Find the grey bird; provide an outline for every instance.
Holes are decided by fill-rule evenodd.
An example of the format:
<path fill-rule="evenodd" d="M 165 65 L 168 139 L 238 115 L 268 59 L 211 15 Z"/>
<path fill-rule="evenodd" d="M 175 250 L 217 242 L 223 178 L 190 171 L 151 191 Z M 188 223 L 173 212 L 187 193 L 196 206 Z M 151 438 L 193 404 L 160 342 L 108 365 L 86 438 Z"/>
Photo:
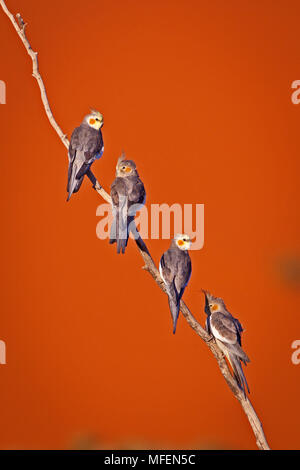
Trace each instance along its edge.
<path fill-rule="evenodd" d="M 241 336 L 243 329 L 241 324 L 238 319 L 234 318 L 227 309 L 223 300 L 220 298 L 215 297 L 208 292 L 203 290 L 205 297 L 205 307 L 204 309 L 207 316 L 206 323 L 206 331 L 215 338 L 217 344 L 228 360 L 231 366 L 237 383 L 239 387 L 243 392 L 245 397 L 247 396 L 245 386 L 250 394 L 250 391 L 242 368 L 241 361 L 246 365 L 251 361 L 241 347 Z"/>
<path fill-rule="evenodd" d="M 104 150 L 101 128 L 103 125 L 103 118 L 102 114 L 95 110 L 91 110 L 91 113 L 85 116 L 80 126 L 75 128 L 71 136 L 68 155 L 69 159 L 68 180 L 67 190 L 68 194 L 67 202 L 69 200 L 72 194 L 77 192 L 80 188 L 85 175 L 95 160 L 102 157 Z"/>
<path fill-rule="evenodd" d="M 169 249 L 162 255 L 159 266 L 160 275 L 165 284 L 168 296 L 169 305 L 173 322 L 173 334 L 175 334 L 180 308 L 180 301 L 191 276 L 191 260 L 188 251 L 191 245 L 191 241 L 188 235 L 184 234 L 177 234 L 172 241 Z"/>
<path fill-rule="evenodd" d="M 110 235 L 110 244 L 117 243 L 117 254 L 121 253 L 124 254 L 127 246 L 130 230 L 135 233 L 133 229 L 131 229 L 131 224 L 137 211 L 145 204 L 146 194 L 144 185 L 139 176 L 135 163 L 131 160 L 127 160 L 124 154 L 122 154 L 117 163 L 116 170 L 116 177 L 111 186 L 111 194 L 113 209 L 113 220 Z"/>

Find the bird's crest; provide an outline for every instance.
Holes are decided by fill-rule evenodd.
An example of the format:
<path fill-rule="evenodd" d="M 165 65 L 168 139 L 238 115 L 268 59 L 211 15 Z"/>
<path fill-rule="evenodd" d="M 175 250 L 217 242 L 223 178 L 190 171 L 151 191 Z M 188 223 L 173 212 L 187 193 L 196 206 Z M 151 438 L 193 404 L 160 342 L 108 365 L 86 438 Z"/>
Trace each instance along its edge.
<path fill-rule="evenodd" d="M 126 155 L 124 151 L 125 150 L 122 150 L 122 154 L 121 155 L 118 159 L 117 166 L 118 167 L 121 162 L 125 160 L 126 160 Z"/>
<path fill-rule="evenodd" d="M 226 311 L 226 306 L 222 298 L 213 296 L 210 292 L 207 291 L 202 289 L 202 293 L 203 292 L 208 303 L 209 304 L 213 304 L 211 310 L 216 311 L 214 310 L 225 309 Z"/>
<path fill-rule="evenodd" d="M 98 111 L 93 109 L 89 110 L 91 111 L 91 114 L 100 118 L 101 118 L 103 117 L 101 113 Z"/>

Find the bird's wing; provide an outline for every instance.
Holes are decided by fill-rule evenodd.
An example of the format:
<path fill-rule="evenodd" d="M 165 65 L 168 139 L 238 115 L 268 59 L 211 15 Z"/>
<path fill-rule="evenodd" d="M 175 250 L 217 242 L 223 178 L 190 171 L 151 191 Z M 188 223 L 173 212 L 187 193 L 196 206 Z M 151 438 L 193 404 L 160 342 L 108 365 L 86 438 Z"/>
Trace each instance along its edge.
<path fill-rule="evenodd" d="M 235 344 L 237 341 L 237 332 L 235 324 L 231 317 L 219 312 L 211 313 L 210 319 L 210 323 L 212 332 L 215 337 L 226 344 Z"/>
<path fill-rule="evenodd" d="M 211 313 L 210 319 L 210 323 L 211 331 L 214 337 L 223 343 L 223 344 L 227 349 L 230 353 L 235 355 L 246 364 L 246 363 L 250 361 L 248 357 L 241 347 L 239 339 L 240 339 L 240 332 L 238 331 L 233 317 L 219 312 Z"/>
<path fill-rule="evenodd" d="M 243 332 L 243 328 L 241 324 L 238 319 L 234 318 L 234 321 L 236 325 L 238 330 L 240 333 Z"/>
<path fill-rule="evenodd" d="M 162 256 L 160 262 L 159 268 L 160 274 L 166 286 L 168 297 L 169 305 L 172 317 L 173 323 L 173 334 L 175 334 L 180 307 L 180 299 L 178 296 L 178 292 L 175 285 L 175 278 L 177 266 L 176 262 L 176 258 L 175 254 L 172 249 L 168 249 Z"/>
<path fill-rule="evenodd" d="M 100 158 L 101 157 L 104 150 L 103 141 L 101 130 L 97 131 L 95 129 L 89 128 L 85 130 L 84 148 L 85 156 L 87 163 L 91 164 L 96 158 Z"/>
<path fill-rule="evenodd" d="M 119 206 L 119 201 L 121 197 L 126 197 L 127 195 L 127 190 L 126 185 L 123 179 L 123 178 L 116 177 L 111 186 L 111 190 L 110 195 L 111 193 L 112 202 L 115 207 Z"/>
<path fill-rule="evenodd" d="M 242 361 L 243 361 L 245 365 L 250 362 L 250 360 L 246 353 L 243 350 L 238 341 L 237 343 L 233 344 L 226 343 L 226 347 L 230 353 L 231 353 L 236 356 Z"/>
<path fill-rule="evenodd" d="M 82 170 L 85 165 L 85 160 L 84 153 L 80 147 L 80 141 L 81 129 L 76 127 L 71 136 L 68 154 L 69 159 L 68 178 L 67 190 L 69 194 L 68 197 L 68 201 L 73 193 L 73 192 L 77 192 L 81 186 L 84 173 L 82 175 Z"/>
<path fill-rule="evenodd" d="M 77 151 L 82 151 L 84 155 L 86 163 L 90 165 L 97 157 L 100 153 L 102 156 L 103 148 L 103 140 L 101 130 L 97 131 L 95 129 L 81 125 L 81 126 L 75 128 L 71 136 L 69 150 L 69 156 L 74 158 Z"/>
<path fill-rule="evenodd" d="M 79 148 L 80 150 L 80 139 L 81 129 L 80 127 L 76 127 L 73 132 L 70 139 L 69 149 L 68 153 L 69 157 L 69 161 L 73 161 L 76 155 L 76 152 Z"/>
<path fill-rule="evenodd" d="M 136 178 L 131 180 L 127 179 L 128 189 L 128 197 L 130 202 L 134 204 L 142 204 L 144 203 L 146 194 L 143 182 L 138 177 Z"/>
<path fill-rule="evenodd" d="M 69 163 L 72 164 L 76 161 L 76 179 L 81 179 L 87 171 L 95 159 L 96 157 L 95 149 L 98 147 L 96 142 L 98 139 L 97 135 L 94 129 L 87 128 L 82 125 L 76 128 L 75 128 L 71 136 L 68 155 L 69 155 Z M 71 177 L 69 174 L 69 181 Z M 69 171 L 71 170 L 69 166 Z"/>
<path fill-rule="evenodd" d="M 101 131 L 97 131 L 91 128 L 84 128 L 82 134 L 81 144 L 84 157 L 84 162 L 78 174 L 77 178 L 83 177 L 90 168 L 95 160 L 101 158 L 104 149 Z"/>
<path fill-rule="evenodd" d="M 241 347 L 241 334 L 243 331 L 242 325 L 241 324 L 238 319 L 237 319 L 233 317 L 233 320 L 235 324 L 237 330 L 238 342 Z"/>
<path fill-rule="evenodd" d="M 160 262 L 160 273 L 162 278 L 167 285 L 172 283 L 174 279 L 175 274 L 174 269 L 174 265 L 172 261 L 172 258 L 170 250 L 167 250 L 162 256 Z"/>
<path fill-rule="evenodd" d="M 99 130 L 98 133 L 98 138 L 97 147 L 95 151 L 96 153 L 95 157 L 96 159 L 100 159 L 102 156 L 104 152 L 104 147 L 103 138 L 101 130 Z"/>
<path fill-rule="evenodd" d="M 117 242 L 117 253 L 124 253 L 127 245 L 129 233 L 128 230 L 128 201 L 127 190 L 126 185 L 123 178 L 119 178 L 117 177 L 114 181 L 111 186 L 111 195 L 113 206 L 113 211 L 114 219 L 111 230 L 111 243 Z"/>
<path fill-rule="evenodd" d="M 177 263 L 177 272 L 175 278 L 175 286 L 178 293 L 178 297 L 180 300 L 182 296 L 191 276 L 192 267 L 190 258 L 187 252 L 180 252 Z"/>
<path fill-rule="evenodd" d="M 71 136 L 68 154 L 69 159 L 68 182 L 67 190 L 69 193 L 68 200 L 69 200 L 73 192 L 77 192 L 82 184 L 83 178 L 96 158 L 101 158 L 103 151 L 103 143 L 101 131 L 96 131 L 93 129 L 82 125 L 76 128 L 75 128 Z"/>

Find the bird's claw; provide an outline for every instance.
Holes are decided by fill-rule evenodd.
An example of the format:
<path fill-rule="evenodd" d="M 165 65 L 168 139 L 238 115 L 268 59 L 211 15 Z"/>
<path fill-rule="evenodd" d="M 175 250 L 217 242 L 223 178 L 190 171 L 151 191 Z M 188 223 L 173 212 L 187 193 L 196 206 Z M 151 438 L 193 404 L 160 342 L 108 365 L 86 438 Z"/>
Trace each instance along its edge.
<path fill-rule="evenodd" d="M 212 341 L 214 338 L 214 336 L 212 335 L 207 339 L 205 340 L 207 343 Z"/>

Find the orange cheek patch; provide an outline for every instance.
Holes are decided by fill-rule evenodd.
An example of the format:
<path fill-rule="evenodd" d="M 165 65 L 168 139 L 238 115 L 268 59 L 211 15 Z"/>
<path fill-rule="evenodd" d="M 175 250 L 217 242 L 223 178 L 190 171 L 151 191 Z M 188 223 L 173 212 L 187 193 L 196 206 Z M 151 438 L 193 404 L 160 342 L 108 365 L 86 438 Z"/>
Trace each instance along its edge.
<path fill-rule="evenodd" d="M 218 309 L 218 306 L 215 304 L 214 304 L 211 309 L 212 310 L 214 311 Z"/>
<path fill-rule="evenodd" d="M 125 172 L 129 173 L 130 171 L 131 173 L 131 168 L 130 167 L 126 167 Z"/>
<path fill-rule="evenodd" d="M 96 120 L 95 122 L 95 119 L 90 119 L 89 122 L 91 125 L 95 124 Z"/>
<path fill-rule="evenodd" d="M 181 240 L 178 240 L 177 243 L 179 246 L 183 246 L 184 244 L 185 243 Z"/>

